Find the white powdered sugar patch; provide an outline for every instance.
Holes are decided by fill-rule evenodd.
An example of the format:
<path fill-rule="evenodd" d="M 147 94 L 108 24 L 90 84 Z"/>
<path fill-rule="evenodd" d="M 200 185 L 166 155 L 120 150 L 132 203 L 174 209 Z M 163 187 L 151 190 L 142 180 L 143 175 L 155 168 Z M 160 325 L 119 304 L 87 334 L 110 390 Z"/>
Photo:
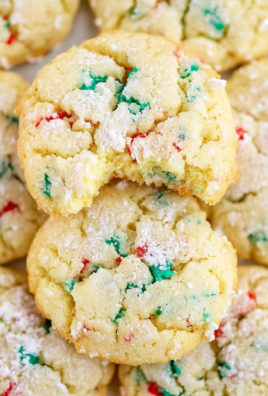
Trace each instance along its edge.
<path fill-rule="evenodd" d="M 213 90 L 224 89 L 226 85 L 227 81 L 225 80 L 223 80 L 215 78 L 212 78 L 208 80 L 208 83 L 211 89 Z"/>
<path fill-rule="evenodd" d="M 268 18 L 265 18 L 261 23 L 258 28 L 258 31 L 261 33 L 267 32 L 268 30 Z"/>

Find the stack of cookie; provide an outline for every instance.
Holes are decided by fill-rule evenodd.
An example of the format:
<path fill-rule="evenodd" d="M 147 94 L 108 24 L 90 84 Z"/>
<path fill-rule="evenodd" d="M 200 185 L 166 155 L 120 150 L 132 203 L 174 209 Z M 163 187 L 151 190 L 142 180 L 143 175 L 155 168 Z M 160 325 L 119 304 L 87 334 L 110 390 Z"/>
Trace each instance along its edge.
<path fill-rule="evenodd" d="M 237 256 L 268 265 L 268 218 L 266 213 L 268 185 L 268 59 L 263 59 L 240 68 L 226 84 L 208 63 L 218 70 L 225 70 L 251 59 L 263 56 L 268 52 L 268 4 L 252 6 L 208 1 L 176 2 L 122 2 L 99 0 L 92 5 L 97 17 L 97 23 L 104 29 L 116 28 L 121 30 L 107 31 L 60 55 L 40 70 L 31 87 L 15 73 L 0 71 L 0 191 L 0 265 L 27 255 L 28 286 L 25 274 L 0 267 L 0 396 L 87 396 L 104 396 L 118 363 L 122 396 L 231 396 L 268 395 L 268 270 L 254 265 L 237 267 Z M 27 44 L 11 11 L 4 8 L 3 19 L 14 36 L 12 43 L 2 43 L 4 63 L 16 64 L 35 54 L 32 44 Z M 65 13 L 68 22 L 57 40 L 62 41 L 79 3 L 66 1 Z M 54 19 L 62 5 L 56 1 L 48 15 Z M 248 38 L 242 46 L 241 33 L 249 21 Z M 149 33 L 166 35 L 178 43 Z M 56 41 L 51 39 L 43 49 L 47 50 Z M 42 7 L 48 7 L 49 2 L 42 0 Z M 19 47 L 8 48 L 13 43 Z"/>

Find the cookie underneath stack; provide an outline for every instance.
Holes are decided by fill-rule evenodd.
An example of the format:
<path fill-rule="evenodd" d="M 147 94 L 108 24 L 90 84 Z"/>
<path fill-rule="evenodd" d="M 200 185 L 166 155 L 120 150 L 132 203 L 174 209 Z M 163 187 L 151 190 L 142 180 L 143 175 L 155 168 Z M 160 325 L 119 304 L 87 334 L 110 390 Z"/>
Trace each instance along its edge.
<path fill-rule="evenodd" d="M 114 365 L 110 363 L 101 361 L 96 358 L 91 359 L 76 352 L 74 347 L 60 337 L 57 331 L 52 329 L 51 322 L 42 317 L 35 306 L 33 297 L 29 293 L 25 274 L 6 269 L 0 267 L 0 392 L 1 396 L 16 395 L 55 396 L 71 395 L 76 396 L 104 396 L 114 372 Z"/>
<path fill-rule="evenodd" d="M 267 324 L 268 320 L 268 270 L 257 266 L 249 266 L 247 267 L 238 267 L 239 279 L 239 290 L 232 306 L 229 310 L 228 315 L 223 321 L 219 329 L 215 331 L 216 340 L 212 343 L 204 341 L 180 360 L 172 361 L 166 364 L 148 364 L 135 367 L 121 366 L 119 370 L 119 376 L 123 386 L 122 394 L 129 396 L 153 395 L 158 396 L 180 395 L 225 396 L 241 395 L 245 396 L 266 395 L 268 391 L 268 362 L 267 358 L 268 346 Z"/>

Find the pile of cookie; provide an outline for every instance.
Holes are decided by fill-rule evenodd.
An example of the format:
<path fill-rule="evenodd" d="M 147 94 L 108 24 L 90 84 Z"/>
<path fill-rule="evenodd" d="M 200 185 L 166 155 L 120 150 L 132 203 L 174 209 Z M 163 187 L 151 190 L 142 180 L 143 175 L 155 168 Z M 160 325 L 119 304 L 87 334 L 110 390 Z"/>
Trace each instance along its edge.
<path fill-rule="evenodd" d="M 17 73 L 0 70 L 0 265 L 27 256 L 27 275 L 6 266 L 0 267 L 0 396 L 105 396 L 117 364 L 122 396 L 268 396 L 268 269 L 257 264 L 268 265 L 268 61 L 268 5 L 266 1 L 252 2 L 210 0 L 174 1 L 91 0 L 91 5 L 102 33 L 58 56 L 40 70 L 31 87 Z M 6 69 L 19 63 L 37 59 L 66 37 L 78 8 L 79 0 L 0 1 L 0 65 Z M 214 70 L 225 71 L 238 66 L 226 83 Z M 254 260 L 256 264 L 237 266 L 237 257 Z M 41 12 L 43 20 L 35 19 Z"/>

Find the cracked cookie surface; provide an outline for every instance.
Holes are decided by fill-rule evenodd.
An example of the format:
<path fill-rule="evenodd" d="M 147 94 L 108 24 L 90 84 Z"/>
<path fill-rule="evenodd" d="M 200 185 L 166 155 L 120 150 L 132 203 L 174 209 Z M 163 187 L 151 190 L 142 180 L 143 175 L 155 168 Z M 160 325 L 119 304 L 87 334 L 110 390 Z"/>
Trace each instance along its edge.
<path fill-rule="evenodd" d="M 237 159 L 239 175 L 239 179 L 236 185 L 230 187 L 221 202 L 212 209 L 212 225 L 227 236 L 237 250 L 239 257 L 249 259 L 268 265 L 268 142 L 267 138 L 268 134 L 268 59 L 255 62 L 236 71 L 228 82 L 227 89 L 234 113 L 239 142 L 238 147 Z"/>
<path fill-rule="evenodd" d="M 212 230 L 194 197 L 181 197 L 174 192 L 124 181 L 120 181 L 103 187 L 91 207 L 67 218 L 49 219 L 38 232 L 30 250 L 27 264 L 31 291 L 35 294 L 36 303 L 43 314 L 52 321 L 54 327 L 65 337 L 74 343 L 79 352 L 113 361 L 135 365 L 143 363 L 162 362 L 181 357 L 204 339 L 212 337 L 231 302 L 236 284 L 236 256 L 229 242 L 219 236 Z"/>
<path fill-rule="evenodd" d="M 267 363 L 268 343 L 267 331 L 268 323 L 268 306 L 267 301 L 268 279 L 268 270 L 254 265 L 246 267 L 238 267 L 239 283 L 239 291 L 227 316 L 222 322 L 220 328 L 215 331 L 216 340 L 211 343 L 204 341 L 180 360 L 173 360 L 166 364 L 147 364 L 136 367 L 120 366 L 119 375 L 123 388 L 121 394 L 127 396 L 217 396 L 259 396 L 267 394 L 268 386 L 268 367 Z"/>
<path fill-rule="evenodd" d="M 31 243 L 36 231 L 46 218 L 45 214 L 37 210 L 36 204 L 28 192 L 24 179 L 23 173 L 19 165 L 19 161 L 17 156 L 18 120 L 15 114 L 14 110 L 17 103 L 28 87 L 28 84 L 16 74 L 10 72 L 0 71 L 0 264 L 25 256 Z"/>
<path fill-rule="evenodd" d="M 91 359 L 76 352 L 75 348 L 59 336 L 58 332 L 52 329 L 50 321 L 45 319 L 38 311 L 35 305 L 33 296 L 29 293 L 25 274 L 0 267 L 0 395 L 5 396 L 28 396 L 32 395 L 39 396 L 61 396 L 65 395 L 76 396 L 105 396 L 108 384 L 114 374 L 114 365 L 95 358 Z"/>
<path fill-rule="evenodd" d="M 101 186 L 114 176 L 148 184 L 165 185 L 183 195 L 196 195 L 207 203 L 214 204 L 220 200 L 229 185 L 236 177 L 236 167 L 235 158 L 237 141 L 231 112 L 224 88 L 225 84 L 210 67 L 178 50 L 175 45 L 163 38 L 124 32 L 109 32 L 82 44 L 57 57 L 40 71 L 35 81 L 18 107 L 20 118 L 19 156 L 30 192 L 41 208 L 54 217 L 76 213 L 84 207 L 90 207 Z"/>
<path fill-rule="evenodd" d="M 80 0 L 6 0 L 0 2 L 0 64 L 2 68 L 8 69 L 17 64 L 27 61 L 31 63 L 45 55 L 47 51 L 63 40 L 71 29 L 72 23 L 78 7 Z"/>
<path fill-rule="evenodd" d="M 161 35 L 166 37 L 203 59 L 218 71 L 225 71 L 253 59 L 260 58 L 266 55 L 268 51 L 268 4 L 266 0 L 255 1 L 233 0 L 174 0 L 170 1 L 150 0 L 89 0 L 96 17 L 95 23 L 102 30 L 119 29 Z"/>

